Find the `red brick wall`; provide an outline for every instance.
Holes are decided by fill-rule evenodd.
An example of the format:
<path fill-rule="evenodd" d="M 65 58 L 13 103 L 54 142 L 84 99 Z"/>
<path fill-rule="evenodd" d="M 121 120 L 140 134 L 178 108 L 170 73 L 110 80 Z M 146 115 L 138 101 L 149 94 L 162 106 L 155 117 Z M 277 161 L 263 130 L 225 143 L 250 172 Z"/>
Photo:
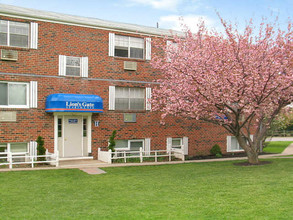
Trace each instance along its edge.
<path fill-rule="evenodd" d="M 16 62 L 0 60 L 0 72 L 7 73 L 30 74 L 29 76 L 21 76 L 0 74 L 0 81 L 14 81 L 21 82 L 38 81 L 38 109 L 1 109 L 1 111 L 13 110 L 17 111 L 17 122 L 0 122 L 0 143 L 13 142 L 25 142 L 36 139 L 40 135 L 45 138 L 45 147 L 52 151 L 54 147 L 54 130 L 53 113 L 45 113 L 45 102 L 48 95 L 58 93 L 95 94 L 101 96 L 104 102 L 104 113 L 93 114 L 92 121 L 92 153 L 96 157 L 98 147 L 106 148 L 109 137 L 113 130 L 117 130 L 117 139 L 130 139 L 151 138 L 151 149 L 166 149 L 166 137 L 189 137 L 189 155 L 199 155 L 208 154 L 211 147 L 216 143 L 220 145 L 224 153 L 226 149 L 226 138 L 227 134 L 221 127 L 197 121 L 171 117 L 167 117 L 165 126 L 160 124 L 160 114 L 146 111 L 137 112 L 137 123 L 123 123 L 123 111 L 108 111 L 109 85 L 117 86 L 144 87 L 150 86 L 148 84 L 113 81 L 110 80 L 125 80 L 151 82 L 156 79 L 160 78 L 160 74 L 152 69 L 148 61 L 142 60 L 136 60 L 138 67 L 137 71 L 124 71 L 122 61 L 131 59 L 108 57 L 108 41 L 109 31 L 97 29 L 44 22 L 37 21 L 39 25 L 39 36 L 38 49 L 28 49 L 12 48 L 19 52 L 19 58 Z M 89 78 L 71 77 L 58 77 L 58 59 L 59 55 L 83 57 L 89 57 Z M 1 16 L 0 19 L 30 22 L 30 20 L 13 19 Z M 100 127 L 94 127 L 93 121 L 100 120 Z M 12 49 L 0 45 L 0 49 Z M 152 53 L 157 51 L 153 46 Z"/>

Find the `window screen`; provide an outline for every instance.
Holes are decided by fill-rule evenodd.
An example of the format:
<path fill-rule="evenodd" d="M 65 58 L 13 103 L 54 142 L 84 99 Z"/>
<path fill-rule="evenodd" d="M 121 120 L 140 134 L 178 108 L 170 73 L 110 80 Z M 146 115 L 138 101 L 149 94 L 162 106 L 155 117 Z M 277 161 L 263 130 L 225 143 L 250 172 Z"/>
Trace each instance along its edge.
<path fill-rule="evenodd" d="M 119 57 L 136 58 L 143 59 L 144 49 L 144 40 L 143 38 L 139 38 L 124 36 L 116 35 L 115 38 L 115 56 Z"/>
<path fill-rule="evenodd" d="M 5 106 L 24 106 L 28 104 L 27 96 L 28 94 L 28 84 L 24 83 L 2 82 L 0 82 L 0 105 Z"/>
<path fill-rule="evenodd" d="M 81 58 L 79 57 L 73 57 L 67 56 L 66 59 L 66 75 L 73 76 L 80 76 L 81 74 Z"/>
<path fill-rule="evenodd" d="M 118 110 L 144 110 L 145 108 L 145 88 L 136 88 L 120 87 L 116 87 L 115 92 L 115 109 Z"/>
<path fill-rule="evenodd" d="M 28 47 L 29 45 L 29 25 L 28 23 L 0 20 L 0 43 L 1 45 L 19 47 Z"/>
<path fill-rule="evenodd" d="M 14 153 L 26 153 L 27 151 L 27 143 L 11 143 L 10 146 L 11 152 Z"/>

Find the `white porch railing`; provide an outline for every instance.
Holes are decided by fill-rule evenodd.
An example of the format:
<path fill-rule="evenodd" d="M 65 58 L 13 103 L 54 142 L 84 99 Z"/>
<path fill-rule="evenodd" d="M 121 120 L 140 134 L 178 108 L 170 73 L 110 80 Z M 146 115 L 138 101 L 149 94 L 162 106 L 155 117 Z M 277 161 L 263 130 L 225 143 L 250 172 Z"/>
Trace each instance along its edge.
<path fill-rule="evenodd" d="M 0 152 L 0 166 L 4 165 L 8 165 L 10 170 L 11 169 L 12 169 L 14 164 L 15 165 L 26 164 L 30 164 L 33 169 L 35 166 L 35 164 L 46 163 L 50 163 L 51 165 L 55 165 L 57 168 L 59 165 L 59 154 L 57 150 L 55 154 L 50 153 L 47 151 L 46 150 L 46 155 L 36 155 L 36 151 L 34 151 L 34 153 L 27 154 L 21 153 L 4 152 Z M 40 161 L 38 161 L 38 158 L 45 158 L 44 160 Z"/>
<path fill-rule="evenodd" d="M 158 163 L 158 158 L 162 158 L 164 157 L 168 158 L 168 161 L 172 161 L 172 157 L 180 158 L 184 162 L 185 158 L 183 150 L 179 149 L 171 149 L 170 151 L 166 150 L 162 150 L 144 151 L 141 147 L 139 151 L 125 151 L 115 150 L 117 151 L 113 152 L 110 150 L 106 151 L 102 151 L 99 147 L 98 149 L 98 160 L 111 164 L 114 161 L 112 160 L 123 159 L 124 163 L 126 163 L 127 159 L 134 158 L 139 158 L 141 164 L 144 160 L 144 158 L 154 158 L 156 163 L 157 161 Z"/>

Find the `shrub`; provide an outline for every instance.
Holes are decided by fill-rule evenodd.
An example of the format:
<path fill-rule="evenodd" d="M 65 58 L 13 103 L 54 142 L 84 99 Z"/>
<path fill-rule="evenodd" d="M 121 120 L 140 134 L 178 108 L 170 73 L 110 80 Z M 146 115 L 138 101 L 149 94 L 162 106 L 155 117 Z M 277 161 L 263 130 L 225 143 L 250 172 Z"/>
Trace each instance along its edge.
<path fill-rule="evenodd" d="M 116 135 L 116 130 L 114 130 L 111 135 L 109 139 L 109 142 L 108 149 L 111 149 L 113 153 L 115 151 L 115 147 L 116 143 L 114 139 L 115 139 Z"/>
<path fill-rule="evenodd" d="M 222 154 L 221 149 L 219 145 L 217 144 L 216 144 L 211 148 L 210 152 L 212 156 L 213 155 L 217 156 L 217 154 L 223 155 Z"/>
<path fill-rule="evenodd" d="M 215 155 L 217 158 L 222 158 L 222 154 L 218 153 Z"/>
<path fill-rule="evenodd" d="M 43 137 L 39 136 L 38 137 L 36 141 L 37 143 L 37 155 L 45 155 L 46 149 L 44 147 L 44 141 Z M 44 157 L 38 157 L 38 159 L 36 160 L 41 161 L 45 161 L 46 158 Z"/>

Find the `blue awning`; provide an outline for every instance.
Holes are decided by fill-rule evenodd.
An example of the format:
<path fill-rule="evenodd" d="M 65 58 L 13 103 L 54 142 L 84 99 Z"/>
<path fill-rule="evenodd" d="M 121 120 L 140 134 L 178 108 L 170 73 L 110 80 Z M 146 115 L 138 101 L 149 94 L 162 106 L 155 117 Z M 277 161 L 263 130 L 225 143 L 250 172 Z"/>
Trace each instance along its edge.
<path fill-rule="evenodd" d="M 85 112 L 96 113 L 103 112 L 103 101 L 101 97 L 96 95 L 76 94 L 63 94 L 59 93 L 61 94 L 52 94 L 47 97 L 46 102 L 46 112 Z"/>

